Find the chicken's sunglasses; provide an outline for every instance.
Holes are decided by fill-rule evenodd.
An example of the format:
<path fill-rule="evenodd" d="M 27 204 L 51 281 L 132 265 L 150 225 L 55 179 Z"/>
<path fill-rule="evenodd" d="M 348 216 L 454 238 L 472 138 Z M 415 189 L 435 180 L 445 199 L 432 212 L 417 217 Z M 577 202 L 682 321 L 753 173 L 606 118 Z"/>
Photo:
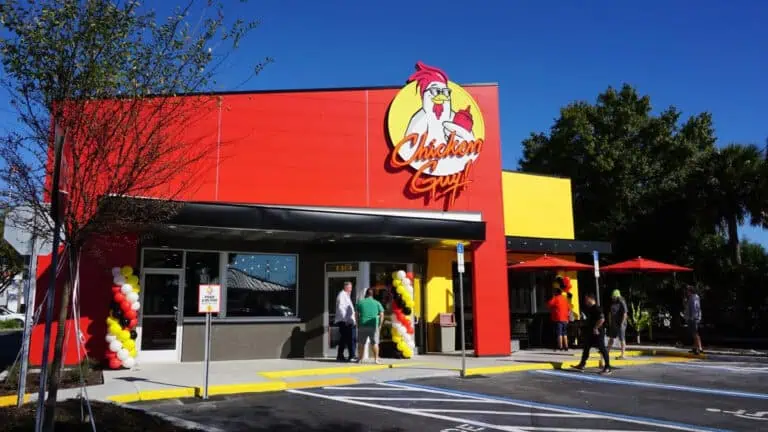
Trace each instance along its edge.
<path fill-rule="evenodd" d="M 427 91 L 432 97 L 436 97 L 437 95 L 442 94 L 445 96 L 450 97 L 451 93 L 451 89 L 446 87 L 447 88 L 442 88 L 432 87 L 427 89 Z"/>

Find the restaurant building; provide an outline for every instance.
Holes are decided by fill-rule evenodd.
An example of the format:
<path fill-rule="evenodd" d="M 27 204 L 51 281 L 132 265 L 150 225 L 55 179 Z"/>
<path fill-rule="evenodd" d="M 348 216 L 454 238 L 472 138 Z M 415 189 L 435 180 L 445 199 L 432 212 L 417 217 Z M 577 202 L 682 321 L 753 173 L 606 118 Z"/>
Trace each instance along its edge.
<path fill-rule="evenodd" d="M 570 257 L 608 246 L 574 240 L 570 180 L 502 171 L 498 89 L 496 84 L 456 84 L 441 70 L 419 63 L 404 87 L 226 93 L 214 95 L 218 108 L 196 125 L 216 149 L 215 169 L 200 172 L 203 186 L 187 194 L 175 218 L 154 229 L 153 235 L 125 239 L 98 262 L 82 262 L 80 326 L 88 355 L 101 360 L 106 349 L 106 320 L 112 295 L 112 266 L 134 266 L 141 285 L 136 344 L 138 362 L 199 362 L 203 356 L 204 319 L 198 312 L 198 286 L 202 283 L 221 284 L 222 308 L 213 318 L 212 360 L 334 356 L 334 299 L 345 281 L 352 281 L 357 293 L 370 286 L 386 294 L 394 271 L 413 272 L 413 319 L 419 353 L 440 350 L 439 321 L 441 314 L 458 311 L 456 244 L 465 244 L 464 317 L 467 322 L 467 342 L 477 356 L 504 356 L 510 354 L 513 333 L 524 339 L 521 322 L 540 311 L 550 286 L 530 275 L 509 275 L 507 265 L 546 253 Z M 31 362 L 41 363 L 43 324 L 33 330 Z M 76 337 L 67 337 L 66 363 L 77 362 Z M 38 258 L 38 279 L 49 268 L 49 255 Z"/>

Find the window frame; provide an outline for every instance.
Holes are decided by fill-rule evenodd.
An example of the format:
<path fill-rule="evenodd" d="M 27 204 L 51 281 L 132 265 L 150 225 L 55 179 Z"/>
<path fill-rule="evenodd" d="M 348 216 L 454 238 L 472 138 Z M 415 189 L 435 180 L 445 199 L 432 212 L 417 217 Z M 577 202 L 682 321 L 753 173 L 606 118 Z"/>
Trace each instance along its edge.
<path fill-rule="evenodd" d="M 219 253 L 219 271 L 222 290 L 222 313 L 218 316 L 212 316 L 212 322 L 217 323 L 298 323 L 302 321 L 300 317 L 300 255 L 296 253 L 263 252 L 244 250 L 229 250 L 167 247 L 147 246 L 149 247 L 141 247 L 141 271 L 148 270 L 167 270 L 171 268 L 155 267 L 143 267 L 145 250 L 178 251 L 182 252 L 182 271 L 186 272 L 187 252 L 210 253 Z M 227 293 L 228 289 L 226 273 L 229 254 L 267 255 L 276 256 L 294 256 L 296 263 L 296 276 L 295 309 L 293 317 L 270 316 L 266 317 L 227 317 Z M 182 323 L 204 323 L 205 317 L 201 315 L 197 317 L 186 317 L 182 312 Z"/>

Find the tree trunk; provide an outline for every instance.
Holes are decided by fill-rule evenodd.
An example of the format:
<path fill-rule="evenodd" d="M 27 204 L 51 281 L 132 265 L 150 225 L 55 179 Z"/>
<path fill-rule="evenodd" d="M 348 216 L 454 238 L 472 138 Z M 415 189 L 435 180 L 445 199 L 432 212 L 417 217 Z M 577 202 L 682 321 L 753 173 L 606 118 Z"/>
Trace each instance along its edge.
<path fill-rule="evenodd" d="M 733 215 L 728 218 L 727 226 L 728 232 L 728 243 L 732 256 L 733 263 L 736 265 L 741 265 L 742 262 L 741 257 L 741 251 L 739 239 L 738 228 L 738 221 L 735 215 Z"/>
<path fill-rule="evenodd" d="M 636 335 L 636 344 L 639 345 L 641 344 L 641 338 L 639 330 Z"/>
<path fill-rule="evenodd" d="M 52 362 L 50 366 L 50 373 L 48 381 L 48 392 L 45 404 L 45 409 L 43 431 L 48 432 L 53 432 L 55 421 L 55 412 L 61 373 L 63 362 L 64 342 L 66 334 L 66 324 L 69 311 L 69 305 L 71 297 L 72 288 L 71 278 L 67 278 L 59 298 L 60 309 L 57 324 L 57 329 Z M 68 252 L 67 260 L 74 265 L 70 265 L 70 268 L 77 268 L 77 253 L 72 246 L 65 248 Z"/>

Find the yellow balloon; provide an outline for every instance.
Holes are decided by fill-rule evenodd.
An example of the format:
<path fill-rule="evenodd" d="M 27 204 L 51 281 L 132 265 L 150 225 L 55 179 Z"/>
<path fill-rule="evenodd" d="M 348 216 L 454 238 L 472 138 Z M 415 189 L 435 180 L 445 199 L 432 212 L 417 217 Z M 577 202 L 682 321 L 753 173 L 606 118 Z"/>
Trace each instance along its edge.
<path fill-rule="evenodd" d="M 112 335 L 117 337 L 120 333 L 122 330 L 119 325 L 112 325 L 108 328 L 108 332 Z"/>
<path fill-rule="evenodd" d="M 136 288 L 133 288 L 133 292 L 137 294 L 141 293 L 140 292 L 140 289 L 138 287 L 134 287 Z"/>
<path fill-rule="evenodd" d="M 129 339 L 125 341 L 121 341 L 123 345 L 124 348 L 130 352 L 131 350 L 135 349 L 135 342 L 131 339 L 129 337 Z"/>
<path fill-rule="evenodd" d="M 126 330 L 121 330 L 118 335 L 118 340 L 122 341 L 120 342 L 126 342 L 124 341 L 130 340 L 130 332 Z"/>
<path fill-rule="evenodd" d="M 129 350 L 129 353 L 131 357 L 135 358 L 137 355 L 137 349 L 134 347 L 133 349 Z"/>
<path fill-rule="evenodd" d="M 134 286 L 138 285 L 139 281 L 138 277 L 135 275 L 131 275 L 127 277 L 126 278 L 126 282 L 131 285 Z"/>
<path fill-rule="evenodd" d="M 126 278 L 127 278 L 133 274 L 133 268 L 130 266 L 126 265 L 121 268 L 121 274 Z"/>
<path fill-rule="evenodd" d="M 111 315 L 107 317 L 106 320 L 107 325 L 110 326 L 114 323 L 115 324 L 117 324 L 117 320 Z"/>

